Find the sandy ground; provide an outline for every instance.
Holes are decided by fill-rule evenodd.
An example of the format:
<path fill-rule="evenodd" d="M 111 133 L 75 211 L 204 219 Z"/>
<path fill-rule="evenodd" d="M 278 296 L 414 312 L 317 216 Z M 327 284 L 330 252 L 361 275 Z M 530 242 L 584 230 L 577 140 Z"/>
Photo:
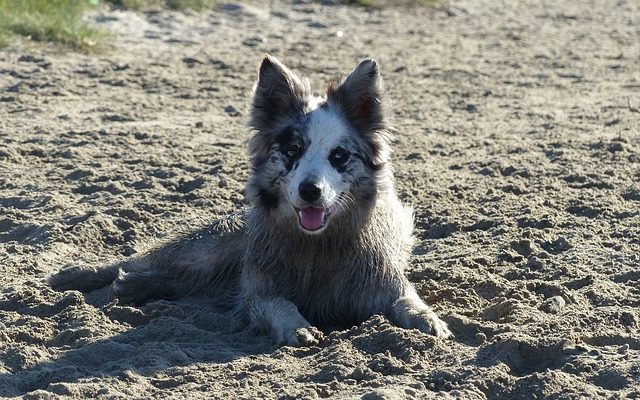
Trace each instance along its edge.
<path fill-rule="evenodd" d="M 373 10 L 313 4 L 227 5 L 205 14 L 105 12 L 91 18 L 111 35 L 112 44 L 100 54 L 88 55 L 22 42 L 0 52 L 0 397 L 23 396 L 34 399 L 64 397 L 141 398 L 193 397 L 230 398 L 506 398 L 640 398 L 640 3 L 633 1 L 508 1 L 454 0 L 449 7 Z M 246 104 L 260 59 L 267 50 L 296 70 L 309 75 L 316 88 L 338 73 L 348 71 L 361 59 L 372 55 L 382 63 L 398 129 L 394 157 L 400 196 L 417 207 L 417 246 L 409 275 L 421 294 L 451 326 L 456 340 L 438 341 L 417 331 L 398 329 L 378 315 L 349 330 L 331 333 L 318 348 L 275 348 L 264 338 L 231 329 L 229 317 L 201 298 L 152 302 L 138 308 L 108 302 L 108 291 L 55 293 L 43 279 L 64 265 L 101 265 L 140 251 L 184 227 L 200 224 L 242 206 L 246 166 Z"/>

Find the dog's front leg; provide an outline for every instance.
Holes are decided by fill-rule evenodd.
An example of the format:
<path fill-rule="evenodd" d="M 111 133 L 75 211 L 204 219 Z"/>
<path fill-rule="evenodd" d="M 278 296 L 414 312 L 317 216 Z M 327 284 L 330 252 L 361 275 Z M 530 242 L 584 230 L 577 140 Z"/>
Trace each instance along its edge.
<path fill-rule="evenodd" d="M 451 337 L 452 334 L 446 323 L 439 318 L 432 309 L 421 300 L 413 288 L 409 288 L 405 296 L 398 299 L 392 305 L 390 316 L 392 322 L 404 328 L 414 328 L 437 337 L 446 338 Z"/>
<path fill-rule="evenodd" d="M 310 346 L 318 344 L 323 338 L 323 333 L 311 325 L 300 313 L 296 306 L 292 302 L 281 297 L 273 297 L 255 296 L 249 300 L 249 314 L 252 325 L 262 330 L 268 331 L 277 345 L 304 346 Z"/>

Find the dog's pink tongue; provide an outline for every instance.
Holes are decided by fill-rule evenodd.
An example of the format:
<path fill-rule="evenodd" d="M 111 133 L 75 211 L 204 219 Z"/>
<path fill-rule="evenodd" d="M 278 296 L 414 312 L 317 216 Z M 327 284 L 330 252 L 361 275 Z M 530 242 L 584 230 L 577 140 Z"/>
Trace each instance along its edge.
<path fill-rule="evenodd" d="M 299 210 L 300 221 L 303 227 L 308 230 L 316 230 L 322 227 L 324 220 L 325 212 L 324 208 L 306 207 Z"/>

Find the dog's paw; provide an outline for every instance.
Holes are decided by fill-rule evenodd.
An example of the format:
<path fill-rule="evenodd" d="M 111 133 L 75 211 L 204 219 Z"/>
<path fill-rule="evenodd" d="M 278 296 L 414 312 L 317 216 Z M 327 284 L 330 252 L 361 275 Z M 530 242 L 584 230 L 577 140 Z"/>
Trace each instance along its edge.
<path fill-rule="evenodd" d="M 453 336 L 446 323 L 438 317 L 432 309 L 425 304 L 416 295 L 402 298 L 395 302 L 392 309 L 391 318 L 396 324 L 404 328 L 411 329 L 417 329 L 425 333 L 433 335 L 439 338 L 449 338 Z"/>
<path fill-rule="evenodd" d="M 296 339 L 298 344 L 293 344 L 300 346 L 314 346 L 319 344 L 324 338 L 324 334 L 319 330 L 315 327 L 311 326 L 310 327 L 298 328 L 295 332 Z"/>
<path fill-rule="evenodd" d="M 405 328 L 415 328 L 425 333 L 430 334 L 443 339 L 449 338 L 453 336 L 446 323 L 442 320 L 431 310 L 422 311 L 409 317 L 408 326 Z"/>
<path fill-rule="evenodd" d="M 52 289 L 59 291 L 71 290 L 75 289 L 84 281 L 83 276 L 91 271 L 78 267 L 70 266 L 68 267 L 64 267 L 54 274 L 47 278 L 47 282 Z"/>
<path fill-rule="evenodd" d="M 56 273 L 47 278 L 47 282 L 55 291 L 76 290 L 84 292 L 88 292 L 105 286 L 115 279 L 115 271 L 110 268 L 89 268 L 73 266 L 68 266 L 62 268 Z"/>
<path fill-rule="evenodd" d="M 301 315 L 296 316 L 294 315 L 286 319 L 280 320 L 275 325 L 272 332 L 275 342 L 279 346 L 287 346 L 302 347 L 318 345 L 324 338 L 324 334 L 315 327 L 311 326 Z"/>
<path fill-rule="evenodd" d="M 324 334 L 319 330 L 311 325 L 306 327 L 301 327 L 293 330 L 285 334 L 281 339 L 278 344 L 281 345 L 300 347 L 314 346 L 319 344 L 324 338 Z"/>
<path fill-rule="evenodd" d="M 118 274 L 118 276 L 113 282 L 111 286 L 111 294 L 113 298 L 118 299 L 120 303 L 127 304 L 141 304 L 152 296 L 152 284 L 146 275 L 135 272 L 125 272 L 121 270 Z"/>
<path fill-rule="evenodd" d="M 277 346 L 310 346 L 317 345 L 324 337 L 323 333 L 319 330 L 311 325 L 300 313 L 295 304 L 285 298 L 277 296 L 270 297 L 257 297 L 249 299 L 249 305 L 248 309 L 252 325 L 259 330 L 268 331 L 274 342 Z"/>

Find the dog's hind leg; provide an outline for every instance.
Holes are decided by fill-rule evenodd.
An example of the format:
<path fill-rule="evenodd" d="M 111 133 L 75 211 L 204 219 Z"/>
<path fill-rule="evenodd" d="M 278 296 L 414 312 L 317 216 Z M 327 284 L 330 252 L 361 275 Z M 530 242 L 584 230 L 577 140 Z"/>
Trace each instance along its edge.
<path fill-rule="evenodd" d="M 112 286 L 112 295 L 123 302 L 137 304 L 152 298 L 160 298 L 173 299 L 197 293 L 214 296 L 220 300 L 230 300 L 238 286 L 238 281 L 246 247 L 246 237 L 243 219 L 236 215 L 227 217 L 206 228 L 163 246 L 132 262 L 121 268 Z"/>
<path fill-rule="evenodd" d="M 53 288 L 60 290 L 75 289 L 87 291 L 112 283 L 111 288 L 112 295 L 124 303 L 139 304 L 149 299 L 162 298 L 177 298 L 196 293 L 211 294 L 223 299 L 227 295 L 231 296 L 236 288 L 246 242 L 243 218 L 237 216 L 229 216 L 204 229 L 168 243 L 145 254 L 102 269 L 67 268 L 50 277 L 48 281 Z"/>
<path fill-rule="evenodd" d="M 171 297 L 169 291 L 171 287 L 165 273 L 158 269 L 154 269 L 146 257 L 140 257 L 126 260 L 104 267 L 83 267 L 73 266 L 65 267 L 56 273 L 48 277 L 47 282 L 55 290 L 61 291 L 70 290 L 78 290 L 84 292 L 90 292 L 111 284 L 111 294 L 124 303 L 131 303 L 138 304 L 152 297 L 160 298 L 165 297 Z"/>

